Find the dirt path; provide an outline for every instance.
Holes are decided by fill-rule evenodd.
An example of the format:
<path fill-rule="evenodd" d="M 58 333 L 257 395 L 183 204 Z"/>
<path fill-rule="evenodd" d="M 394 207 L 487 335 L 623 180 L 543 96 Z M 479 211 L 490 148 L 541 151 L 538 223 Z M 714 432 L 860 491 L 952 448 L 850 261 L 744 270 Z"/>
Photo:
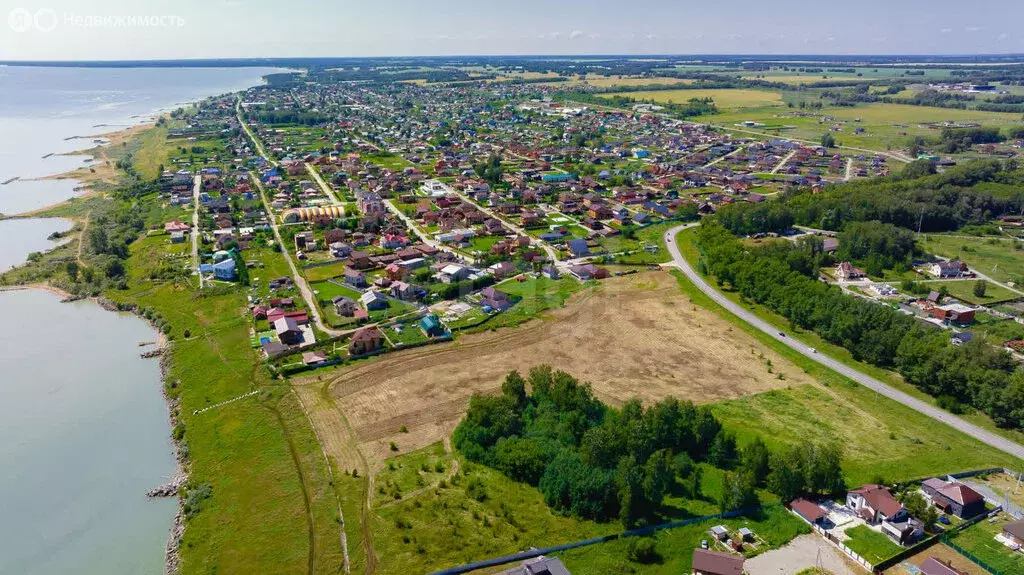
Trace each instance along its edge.
<path fill-rule="evenodd" d="M 330 480 L 333 486 L 334 480 L 334 470 L 323 440 L 317 427 L 312 421 L 300 395 L 296 391 L 292 386 L 291 391 L 295 396 L 307 419 L 320 447 L 327 467 Z M 348 550 L 345 520 L 341 503 L 336 490 L 332 488 L 338 507 L 338 512 L 340 527 L 340 541 L 343 553 L 343 569 L 346 574 L 350 573 L 350 562 Z"/>
<path fill-rule="evenodd" d="M 853 567 L 850 561 L 821 537 L 813 533 L 799 536 L 783 547 L 769 551 L 746 561 L 745 570 L 752 575 L 792 575 L 806 568 L 820 566 L 837 575 L 861 575 L 865 571 Z"/>
<path fill-rule="evenodd" d="M 294 442 L 279 410 L 275 407 L 266 407 L 271 411 L 277 420 L 282 430 L 298 476 L 304 504 L 306 511 L 306 519 L 308 534 L 308 541 L 309 549 L 307 563 L 307 574 L 313 575 L 315 571 L 316 545 L 315 528 L 315 521 L 305 475 Z"/>
<path fill-rule="evenodd" d="M 91 211 L 87 212 L 83 221 L 83 226 L 80 232 L 76 255 L 76 260 L 80 267 L 85 267 L 86 265 L 82 259 L 83 246 L 84 244 L 90 221 Z"/>
<path fill-rule="evenodd" d="M 375 569 L 375 554 L 373 546 L 369 512 L 370 468 L 365 458 L 359 449 L 354 435 L 345 415 L 337 406 L 328 389 L 329 383 L 293 380 L 292 388 L 298 396 L 301 405 L 315 431 L 317 439 L 328 460 L 333 459 L 338 467 L 346 471 L 358 471 L 364 478 L 359 522 L 366 553 L 366 573 L 372 573 Z M 345 550 L 347 564 L 347 540 L 344 540 L 343 546 Z M 344 519 L 342 528 L 344 533 Z"/>

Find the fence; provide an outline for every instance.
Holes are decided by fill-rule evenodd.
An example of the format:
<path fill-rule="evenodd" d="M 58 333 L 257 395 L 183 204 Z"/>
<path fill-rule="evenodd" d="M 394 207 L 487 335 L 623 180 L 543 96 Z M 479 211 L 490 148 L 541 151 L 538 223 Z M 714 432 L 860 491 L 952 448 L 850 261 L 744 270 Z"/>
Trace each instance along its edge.
<path fill-rule="evenodd" d="M 936 535 L 928 538 L 911 547 L 905 549 L 896 555 L 882 561 L 874 566 L 873 573 L 881 573 L 890 568 L 902 562 L 902 561 L 927 549 L 939 542 L 940 537 Z"/>
<path fill-rule="evenodd" d="M 616 540 L 621 538 L 634 537 L 649 535 L 657 531 L 690 525 L 697 523 L 711 520 L 732 518 L 779 506 L 780 504 L 775 505 L 755 507 L 713 515 L 687 519 L 628 531 L 621 533 L 554 546 L 517 553 L 467 564 L 438 571 L 431 575 L 458 575 L 480 569 L 498 566 L 537 557 L 544 555 Z"/>
<path fill-rule="evenodd" d="M 945 536 L 942 537 L 942 542 L 952 548 L 967 559 L 978 565 L 993 575 L 1010 575 L 1005 573 L 994 568 L 968 551 L 964 549 Z"/>

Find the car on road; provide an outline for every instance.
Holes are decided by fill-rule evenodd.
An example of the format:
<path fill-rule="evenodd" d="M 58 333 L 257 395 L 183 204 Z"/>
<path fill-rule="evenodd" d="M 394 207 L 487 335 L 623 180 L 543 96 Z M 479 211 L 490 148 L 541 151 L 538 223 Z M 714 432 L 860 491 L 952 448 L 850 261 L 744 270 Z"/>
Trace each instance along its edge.
<path fill-rule="evenodd" d="M 817 353 L 817 350 L 814 348 L 812 347 L 808 350 L 812 353 Z"/>
<path fill-rule="evenodd" d="M 778 332 L 778 335 L 781 337 L 786 337 L 786 334 L 783 332 Z"/>

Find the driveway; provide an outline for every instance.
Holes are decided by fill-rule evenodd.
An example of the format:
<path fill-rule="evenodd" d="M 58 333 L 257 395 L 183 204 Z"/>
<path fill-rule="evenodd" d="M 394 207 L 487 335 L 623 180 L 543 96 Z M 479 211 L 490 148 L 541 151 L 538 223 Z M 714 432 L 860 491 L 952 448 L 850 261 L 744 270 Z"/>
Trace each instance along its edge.
<path fill-rule="evenodd" d="M 825 541 L 822 537 L 812 533 L 799 536 L 783 547 L 765 553 L 746 561 L 745 570 L 752 575 L 792 575 L 806 568 L 820 566 L 837 575 L 862 575 L 867 571 L 852 567 L 840 551 Z"/>

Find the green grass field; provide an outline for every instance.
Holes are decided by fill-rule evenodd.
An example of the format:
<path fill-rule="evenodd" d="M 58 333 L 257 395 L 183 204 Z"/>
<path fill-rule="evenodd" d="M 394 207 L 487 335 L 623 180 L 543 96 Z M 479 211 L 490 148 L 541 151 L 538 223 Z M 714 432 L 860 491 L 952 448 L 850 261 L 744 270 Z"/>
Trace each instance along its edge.
<path fill-rule="evenodd" d="M 983 561 L 992 568 L 1006 574 L 1024 572 L 1024 555 L 1012 551 L 994 539 L 995 535 L 999 533 L 1003 525 L 1013 519 L 1002 513 L 999 520 L 991 524 L 986 521 L 982 521 L 962 531 L 951 539 L 954 543 Z"/>
<path fill-rule="evenodd" d="M 134 303 L 156 310 L 170 323 L 175 343 L 170 349 L 167 377 L 168 394 L 180 402 L 180 414 L 190 457 L 190 483 L 212 485 L 212 497 L 204 502 L 203 509 L 188 522 L 181 548 L 181 573 L 283 572 L 336 571 L 342 560 L 337 519 L 338 495 L 329 480 L 324 460 L 308 422 L 286 384 L 271 379 L 250 344 L 243 291 L 229 287 L 199 294 L 186 283 L 150 282 L 147 278 L 148 265 L 163 250 L 159 242 L 142 241 L 134 244 L 127 268 L 130 281 L 128 290 L 111 292 L 108 296 L 119 302 Z M 255 390 L 261 394 L 196 415 L 192 412 Z M 192 333 L 189 339 L 181 337 L 185 329 Z"/>
<path fill-rule="evenodd" d="M 304 269 L 301 272 L 308 282 L 319 282 L 340 276 L 344 273 L 345 267 L 345 262 L 338 262 L 336 263 Z"/>
<path fill-rule="evenodd" d="M 973 238 L 926 234 L 919 236 L 919 243 L 925 251 L 949 258 L 962 260 L 971 268 L 979 271 L 997 281 L 1003 282 L 1024 280 L 1024 244 L 1009 238 Z"/>
<path fill-rule="evenodd" d="M 602 94 L 601 97 L 610 97 L 618 95 L 629 97 L 638 100 L 650 100 L 660 103 L 673 103 L 682 104 L 693 98 L 712 98 L 719 110 L 733 110 L 755 108 L 759 109 L 768 106 L 784 107 L 781 93 L 765 90 L 741 89 L 685 89 L 683 90 L 660 90 Z"/>
<path fill-rule="evenodd" d="M 670 573 L 689 573 L 694 549 L 700 547 L 702 540 L 712 541 L 708 531 L 712 526 L 725 525 L 731 533 L 742 527 L 747 527 L 766 542 L 745 554 L 749 557 L 780 546 L 801 534 L 809 532 L 807 524 L 779 506 L 770 508 L 759 514 L 724 520 L 713 520 L 657 532 L 653 538 L 658 559 L 648 565 L 629 560 L 628 554 L 629 539 L 622 539 L 555 554 L 561 558 L 572 573 L 584 573 L 588 575 L 617 575 L 623 573 L 653 574 Z"/>
<path fill-rule="evenodd" d="M 820 382 L 820 386 L 791 387 L 719 403 L 713 406 L 716 415 L 739 435 L 741 442 L 757 435 L 770 445 L 793 445 L 814 437 L 837 437 L 845 445 L 843 466 L 849 485 L 866 483 L 880 476 L 889 481 L 924 477 L 959 470 L 979 469 L 999 465 L 1013 464 L 1014 458 L 884 397 L 812 361 L 728 313 L 697 289 L 682 274 L 677 274 L 682 290 L 695 304 L 717 312 L 733 324 L 792 361 Z M 761 307 L 745 302 L 745 306 L 764 320 L 809 345 L 924 401 L 934 404 L 935 399 L 907 384 L 897 374 L 853 360 L 845 349 L 826 343 L 813 333 L 792 330 L 785 319 Z M 977 411 L 959 417 L 1016 441 L 1024 441 L 1024 433 L 996 428 L 988 417 Z M 695 262 L 698 256 L 692 243 L 693 229 L 679 234 L 679 246 L 689 261 Z M 737 301 L 735 294 L 725 294 Z"/>
<path fill-rule="evenodd" d="M 894 543 L 886 536 L 862 525 L 844 531 L 850 539 L 844 542 L 849 548 L 871 563 L 876 564 L 902 551 L 902 547 Z"/>
<path fill-rule="evenodd" d="M 1019 115 L 1012 114 L 882 103 L 871 103 L 848 107 L 827 107 L 817 110 L 786 109 L 775 105 L 755 107 L 750 105 L 741 110 L 730 110 L 726 107 L 721 114 L 705 116 L 695 119 L 729 129 L 742 122 L 749 120 L 766 124 L 770 126 L 784 125 L 793 127 L 777 131 L 762 129 L 762 133 L 773 135 L 777 133 L 787 137 L 818 141 L 833 123 L 844 122 L 843 130 L 833 134 L 839 144 L 846 146 L 883 151 L 889 148 L 899 148 L 905 146 L 909 136 L 937 137 L 938 130 L 920 126 L 921 123 L 949 121 L 976 122 L 985 126 L 1010 126 L 1019 122 Z M 862 134 L 853 134 L 855 127 L 865 128 L 866 132 Z M 805 112 L 814 116 L 796 117 L 798 112 Z M 834 119 L 825 123 L 822 118 L 827 116 Z"/>
<path fill-rule="evenodd" d="M 967 303 L 982 305 L 989 305 L 1024 297 L 1010 290 L 990 282 L 986 282 L 986 291 L 984 296 L 980 297 L 974 295 L 973 290 L 978 280 L 954 280 L 950 281 L 933 281 L 921 282 L 922 286 L 926 287 L 930 290 L 939 291 L 944 288 L 949 295 Z"/>

